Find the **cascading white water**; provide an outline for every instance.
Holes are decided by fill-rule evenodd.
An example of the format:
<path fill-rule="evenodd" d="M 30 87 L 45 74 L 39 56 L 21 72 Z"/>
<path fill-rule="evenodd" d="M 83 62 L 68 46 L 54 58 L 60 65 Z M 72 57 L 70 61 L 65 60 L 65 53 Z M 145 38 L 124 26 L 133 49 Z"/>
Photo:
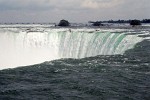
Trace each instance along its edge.
<path fill-rule="evenodd" d="M 0 32 L 0 69 L 8 68 L 13 67 L 32 64 L 40 63 L 46 61 L 63 58 L 81 58 L 99 55 L 105 55 L 122 54 L 128 49 L 129 49 L 133 48 L 136 43 L 141 41 L 143 39 L 135 35 L 126 35 L 126 33 L 121 33 L 101 30 L 99 31 L 95 31 L 95 29 L 51 29 L 41 32 L 42 31 L 38 32 L 29 31 L 31 32 L 24 31 L 21 29 L 14 28 L 2 29 L 1 27 Z"/>

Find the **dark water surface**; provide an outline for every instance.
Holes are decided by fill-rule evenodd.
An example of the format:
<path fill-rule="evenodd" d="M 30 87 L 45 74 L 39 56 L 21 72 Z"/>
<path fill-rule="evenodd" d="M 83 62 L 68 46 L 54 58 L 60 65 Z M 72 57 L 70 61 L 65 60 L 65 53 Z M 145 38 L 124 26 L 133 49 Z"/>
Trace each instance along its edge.
<path fill-rule="evenodd" d="M 104 55 L 92 57 L 80 59 L 63 59 L 47 62 L 40 64 L 29 66 L 12 69 L 0 70 L 0 100 L 150 100 L 150 41 L 145 40 L 136 45 L 134 49 L 129 50 L 123 55 L 118 55 L 102 56 Z"/>

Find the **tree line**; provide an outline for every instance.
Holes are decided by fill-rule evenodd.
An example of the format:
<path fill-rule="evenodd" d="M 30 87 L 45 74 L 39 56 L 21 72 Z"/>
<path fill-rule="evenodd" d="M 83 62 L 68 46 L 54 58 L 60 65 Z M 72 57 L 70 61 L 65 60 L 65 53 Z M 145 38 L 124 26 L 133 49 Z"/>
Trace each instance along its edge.
<path fill-rule="evenodd" d="M 98 21 L 96 22 L 105 23 L 129 23 L 133 20 L 122 20 L 118 19 L 120 20 L 114 20 L 102 21 Z M 144 20 L 138 20 L 142 23 L 150 23 L 150 19 L 142 19 Z M 136 19 L 135 18 L 135 20 L 136 20 Z"/>

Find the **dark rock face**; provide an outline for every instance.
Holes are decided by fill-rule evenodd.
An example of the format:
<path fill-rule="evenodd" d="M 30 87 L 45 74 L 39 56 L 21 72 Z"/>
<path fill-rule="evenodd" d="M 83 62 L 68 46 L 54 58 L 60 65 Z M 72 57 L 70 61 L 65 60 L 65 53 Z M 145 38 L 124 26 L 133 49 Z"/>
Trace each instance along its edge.
<path fill-rule="evenodd" d="M 58 25 L 59 26 L 70 26 L 70 23 L 66 20 L 61 20 Z"/>
<path fill-rule="evenodd" d="M 131 20 L 130 25 L 141 25 L 141 24 L 140 20 Z"/>

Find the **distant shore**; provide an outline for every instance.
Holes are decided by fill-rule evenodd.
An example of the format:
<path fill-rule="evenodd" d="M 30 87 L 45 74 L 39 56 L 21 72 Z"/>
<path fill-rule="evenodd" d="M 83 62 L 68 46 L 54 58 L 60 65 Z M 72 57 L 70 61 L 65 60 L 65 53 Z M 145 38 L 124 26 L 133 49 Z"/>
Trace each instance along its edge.
<path fill-rule="evenodd" d="M 74 28 L 72 29 L 81 28 L 93 28 L 98 29 L 96 28 L 101 28 L 106 29 L 104 28 L 109 29 L 150 29 L 150 24 L 145 24 L 134 26 L 132 26 L 128 24 L 121 24 L 111 23 L 107 23 L 102 26 L 93 26 L 89 24 L 82 24 L 74 23 L 69 26 L 65 27 L 57 26 L 55 24 L 51 23 L 52 24 L 0 24 L 0 28 L 36 28 L 34 27 L 39 28 Z"/>

